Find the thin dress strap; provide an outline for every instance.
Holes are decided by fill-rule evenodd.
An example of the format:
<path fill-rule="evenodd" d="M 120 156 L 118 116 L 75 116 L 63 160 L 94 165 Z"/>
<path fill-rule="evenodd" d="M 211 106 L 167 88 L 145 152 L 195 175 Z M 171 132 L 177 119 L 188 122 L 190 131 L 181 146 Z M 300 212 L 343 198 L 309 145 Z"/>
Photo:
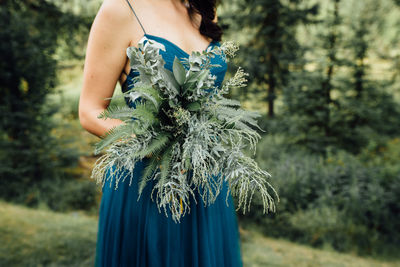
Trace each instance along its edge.
<path fill-rule="evenodd" d="M 126 1 L 128 4 L 133 13 L 138 21 L 144 33 L 145 35 L 146 33 L 146 32 L 136 13 L 133 8 L 129 1 L 130 0 L 126 0 Z"/>

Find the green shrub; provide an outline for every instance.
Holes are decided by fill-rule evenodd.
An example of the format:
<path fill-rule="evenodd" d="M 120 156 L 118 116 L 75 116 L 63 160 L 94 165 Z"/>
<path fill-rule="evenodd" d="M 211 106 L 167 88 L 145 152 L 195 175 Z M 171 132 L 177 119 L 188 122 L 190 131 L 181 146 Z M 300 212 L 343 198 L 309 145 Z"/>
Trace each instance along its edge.
<path fill-rule="evenodd" d="M 89 211 L 97 208 L 97 188 L 94 182 L 88 179 L 84 180 L 74 179 L 70 180 L 45 181 L 40 186 L 40 192 L 36 191 L 39 205 L 46 206 L 50 209 L 56 211 L 85 210 Z"/>
<path fill-rule="evenodd" d="M 356 251 L 361 254 L 382 253 L 397 251 L 399 247 L 400 234 L 398 230 L 400 226 L 400 168 L 396 162 L 395 157 L 400 151 L 400 145 L 395 141 L 389 142 L 385 149 L 380 148 L 380 154 L 373 154 L 374 161 L 366 156 L 372 152 L 366 152 L 362 155 L 355 156 L 343 151 L 329 152 L 326 158 L 316 155 L 312 155 L 300 149 L 286 145 L 285 136 L 270 135 L 263 138 L 258 147 L 257 160 L 262 168 L 268 170 L 272 176 L 270 181 L 276 188 L 280 197 L 280 201 L 277 205 L 277 212 L 265 215 L 262 211 L 258 196 L 256 194 L 250 213 L 245 215 L 238 214 L 242 223 L 253 222 L 263 225 L 266 234 L 275 237 L 285 237 L 295 241 L 306 243 L 316 246 L 330 246 L 341 251 Z"/>

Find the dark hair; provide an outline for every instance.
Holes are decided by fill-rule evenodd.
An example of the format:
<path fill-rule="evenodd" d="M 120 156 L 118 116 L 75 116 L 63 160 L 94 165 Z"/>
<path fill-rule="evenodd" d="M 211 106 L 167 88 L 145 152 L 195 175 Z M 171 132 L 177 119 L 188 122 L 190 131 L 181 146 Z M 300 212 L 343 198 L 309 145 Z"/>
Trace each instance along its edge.
<path fill-rule="evenodd" d="M 215 41 L 221 41 L 222 29 L 217 23 L 213 22 L 215 18 L 216 14 L 216 8 L 217 0 L 188 0 L 189 5 L 188 9 L 189 15 L 192 19 L 193 13 L 197 13 L 201 15 L 202 19 L 200 27 L 200 33 L 211 38 Z"/>

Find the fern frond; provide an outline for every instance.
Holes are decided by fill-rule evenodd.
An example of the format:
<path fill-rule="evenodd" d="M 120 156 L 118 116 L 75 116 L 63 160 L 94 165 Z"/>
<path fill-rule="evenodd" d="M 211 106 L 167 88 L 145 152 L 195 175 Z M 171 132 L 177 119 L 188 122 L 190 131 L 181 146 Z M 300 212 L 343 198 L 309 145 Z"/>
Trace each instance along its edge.
<path fill-rule="evenodd" d="M 131 99 L 131 101 L 135 101 L 139 97 L 150 100 L 153 105 L 158 109 L 162 100 L 162 98 L 160 95 L 158 90 L 154 88 L 149 84 L 141 84 L 133 88 L 124 93 L 125 96 Z"/>
<path fill-rule="evenodd" d="M 161 158 L 161 165 L 160 169 L 161 169 L 160 181 L 161 183 L 165 183 L 166 179 L 167 179 L 170 168 L 171 160 L 172 160 L 172 156 L 173 144 L 169 146 L 162 155 Z"/>
<path fill-rule="evenodd" d="M 112 128 L 107 132 L 97 144 L 95 144 L 95 150 L 94 154 L 96 155 L 100 153 L 103 149 L 114 142 L 119 139 L 127 136 L 131 136 L 134 132 L 131 127 L 132 126 L 123 124 Z"/>
<path fill-rule="evenodd" d="M 152 125 L 144 123 L 138 120 L 133 120 L 135 121 L 131 121 L 129 124 L 131 127 L 133 132 L 137 135 L 142 135 L 146 134 L 149 130 L 149 127 Z"/>
<path fill-rule="evenodd" d="M 141 195 L 144 188 L 149 180 L 151 180 L 153 176 L 155 171 L 157 170 L 159 162 L 161 162 L 155 156 L 151 156 L 149 164 L 144 168 L 142 175 L 142 177 L 139 183 L 138 195 L 138 199 L 139 199 Z"/>
<path fill-rule="evenodd" d="M 136 107 L 131 112 L 132 116 L 138 119 L 142 122 L 149 125 L 153 125 L 158 123 L 158 119 L 156 116 L 155 112 L 156 112 L 154 108 L 149 107 L 149 105 L 148 104 L 144 102 L 141 102 L 136 105 Z"/>
<path fill-rule="evenodd" d="M 112 105 L 114 106 L 110 106 L 105 110 L 98 115 L 98 118 L 101 119 L 105 119 L 109 118 L 116 119 L 128 119 L 132 117 L 132 111 L 133 109 L 128 106 L 124 106 Z"/>
<path fill-rule="evenodd" d="M 248 110 L 238 109 L 234 108 L 225 106 L 221 106 L 216 109 L 216 111 L 218 119 L 227 121 L 226 122 L 226 124 L 234 124 L 237 128 L 252 131 L 250 130 L 254 130 L 247 125 L 250 125 L 259 129 L 264 132 L 258 125 L 257 121 L 254 119 L 260 116 L 260 114 L 256 112 L 246 111 Z"/>
<path fill-rule="evenodd" d="M 215 103 L 218 105 L 227 106 L 231 106 L 240 107 L 241 105 L 240 101 L 232 99 L 224 98 L 226 97 L 221 97 L 221 99 L 220 99 Z"/>
<path fill-rule="evenodd" d="M 256 191 L 261 196 L 263 205 L 263 212 L 265 213 L 269 211 L 275 211 L 275 206 L 274 199 L 270 194 L 268 189 L 271 189 L 278 202 L 279 202 L 279 197 L 277 192 L 267 180 L 271 175 L 267 172 L 261 169 L 253 159 L 244 155 L 236 146 L 231 152 L 226 161 L 228 163 L 226 168 L 230 170 L 229 173 L 225 173 L 225 178 L 229 183 L 229 188 L 228 195 L 231 189 L 233 196 L 238 196 L 238 205 L 237 210 L 243 207 L 243 214 L 245 214 L 246 210 L 250 210 L 251 199 Z"/>
<path fill-rule="evenodd" d="M 167 145 L 170 140 L 170 135 L 165 133 L 160 133 L 160 134 L 153 138 L 149 145 L 138 153 L 138 157 L 142 158 L 150 154 L 155 156 L 156 155 Z"/>

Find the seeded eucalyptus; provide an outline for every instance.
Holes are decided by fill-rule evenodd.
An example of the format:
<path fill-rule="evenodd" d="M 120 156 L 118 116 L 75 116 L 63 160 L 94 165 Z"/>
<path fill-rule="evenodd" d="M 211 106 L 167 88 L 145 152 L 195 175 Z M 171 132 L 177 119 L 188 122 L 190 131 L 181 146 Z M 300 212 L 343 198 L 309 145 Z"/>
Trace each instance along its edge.
<path fill-rule="evenodd" d="M 228 99 L 223 96 L 229 92 L 232 87 L 246 87 L 247 74 L 239 67 L 234 76 L 219 87 L 214 86 L 216 77 L 211 74 L 210 68 L 214 66 L 211 62 L 212 57 L 219 55 L 226 61 L 234 56 L 238 48 L 233 42 L 224 42 L 219 46 L 210 47 L 202 52 L 194 52 L 189 57 L 179 60 L 176 56 L 173 65 L 173 72 L 164 67 L 165 61 L 158 51 L 165 50 L 163 45 L 153 40 L 143 39 L 137 47 L 128 47 L 127 54 L 131 63 L 131 68 L 139 73 L 135 83 L 123 96 L 136 106 L 111 106 L 98 117 L 121 119 L 125 123 L 110 130 L 96 145 L 95 154 L 105 151 L 98 159 L 92 172 L 92 177 L 103 186 L 107 180 L 112 184 L 112 179 L 116 179 L 115 190 L 120 182 L 129 177 L 131 186 L 135 163 L 146 158 L 148 163 L 139 182 L 139 198 L 148 181 L 154 179 L 156 183 L 152 190 L 151 197 L 156 202 L 160 212 L 170 210 L 174 221 L 178 222 L 190 209 L 190 194 L 197 203 L 194 192 L 197 190 L 202 199 L 204 205 L 211 205 L 219 194 L 224 181 L 228 182 L 229 188 L 226 201 L 230 192 L 239 199 L 237 209 L 249 210 L 253 194 L 257 191 L 263 201 L 264 212 L 275 211 L 275 204 L 270 189 L 279 202 L 278 194 L 267 180 L 271 175 L 266 171 L 260 169 L 255 161 L 243 153 L 243 149 L 248 145 L 255 154 L 256 144 L 261 136 L 254 128 L 259 128 L 256 119 L 260 114 L 241 109 L 239 101 Z M 193 176 L 188 178 L 189 171 Z"/>

